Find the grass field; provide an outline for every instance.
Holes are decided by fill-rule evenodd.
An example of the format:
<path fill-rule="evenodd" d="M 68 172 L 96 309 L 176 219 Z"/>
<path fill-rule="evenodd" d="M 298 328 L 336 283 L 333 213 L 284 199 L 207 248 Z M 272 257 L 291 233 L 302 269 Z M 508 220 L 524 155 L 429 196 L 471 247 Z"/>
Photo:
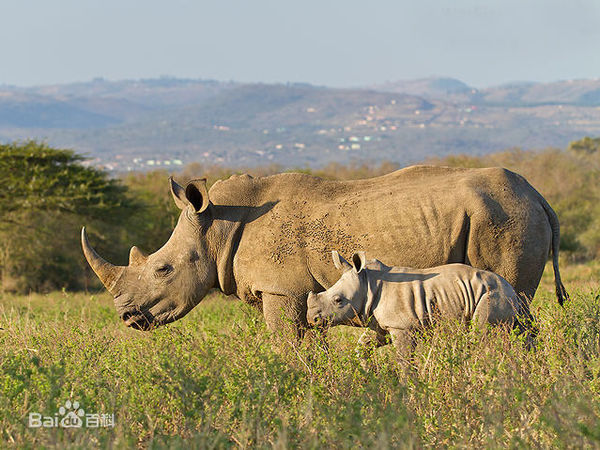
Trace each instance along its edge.
<path fill-rule="evenodd" d="M 541 329 L 536 351 L 525 351 L 519 338 L 498 330 L 479 338 L 454 324 L 446 324 L 422 337 L 416 350 L 415 371 L 405 371 L 396 363 L 392 349 L 380 349 L 363 370 L 354 351 L 361 330 L 339 327 L 331 332 L 329 353 L 314 341 L 297 348 L 287 344 L 276 348 L 258 312 L 240 302 L 214 294 L 177 323 L 146 333 L 128 329 L 120 323 L 108 294 L 56 294 L 0 297 L 0 439 L 6 447 L 117 447 L 134 446 L 158 448 L 223 447 L 443 447 L 600 447 L 600 265 L 563 266 L 563 276 L 573 300 L 562 310 L 554 299 L 549 265 L 533 305 Z M 76 400 L 85 413 L 114 414 L 114 427 L 28 427 L 30 412 L 61 419 L 59 407 Z"/>

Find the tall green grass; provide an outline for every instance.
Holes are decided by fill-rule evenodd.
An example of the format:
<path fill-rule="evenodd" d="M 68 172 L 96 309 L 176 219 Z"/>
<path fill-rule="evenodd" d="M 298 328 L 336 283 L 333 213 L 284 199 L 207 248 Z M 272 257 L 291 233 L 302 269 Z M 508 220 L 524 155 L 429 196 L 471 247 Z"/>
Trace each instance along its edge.
<path fill-rule="evenodd" d="M 520 338 L 498 329 L 479 337 L 453 324 L 445 324 L 424 334 L 416 349 L 414 370 L 406 370 L 396 362 L 392 348 L 381 348 L 363 369 L 354 349 L 362 330 L 339 327 L 330 332 L 328 350 L 317 338 L 300 346 L 276 346 L 257 310 L 214 293 L 180 322 L 146 333 L 125 328 L 118 319 L 108 295 L 60 294 L 0 297 L 0 419 L 0 438 L 4 445 L 24 447 L 115 447 L 138 446 L 155 448 L 224 447 L 376 447 L 599 447 L 600 439 L 600 289 L 587 278 L 598 273 L 598 267 L 589 265 L 564 269 L 573 300 L 562 310 L 555 302 L 548 268 L 542 287 L 533 304 L 540 330 L 536 351 L 525 351 Z M 115 413 L 115 428 L 28 428 L 28 416 L 32 411 L 53 416 L 67 399 L 79 402 L 86 412 Z"/>

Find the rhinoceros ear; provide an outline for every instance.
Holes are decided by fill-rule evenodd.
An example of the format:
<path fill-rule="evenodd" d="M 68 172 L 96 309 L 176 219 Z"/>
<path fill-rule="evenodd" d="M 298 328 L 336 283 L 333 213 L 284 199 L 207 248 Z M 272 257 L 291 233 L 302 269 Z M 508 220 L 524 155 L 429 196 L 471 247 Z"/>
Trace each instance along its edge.
<path fill-rule="evenodd" d="M 353 266 L 357 273 L 360 273 L 366 266 L 366 255 L 364 251 L 354 252 L 352 259 Z"/>
<path fill-rule="evenodd" d="M 210 201 L 206 184 L 206 178 L 200 179 L 191 180 L 187 185 L 185 191 L 185 196 L 188 201 L 193 207 L 196 213 L 201 213 L 207 209 L 210 204 Z"/>
<path fill-rule="evenodd" d="M 170 188 L 174 201 L 178 208 L 182 210 L 186 208 L 189 203 L 185 195 L 185 189 L 180 185 L 174 181 L 173 177 L 169 177 Z"/>
<path fill-rule="evenodd" d="M 206 179 L 198 179 L 190 181 L 185 188 L 180 185 L 171 177 L 169 179 L 171 192 L 174 200 L 178 208 L 182 210 L 186 209 L 190 204 L 196 213 L 201 213 L 209 206 L 210 202 L 206 185 Z"/>
<path fill-rule="evenodd" d="M 352 267 L 336 250 L 332 250 L 332 259 L 335 266 L 338 270 L 342 270 L 345 271 L 353 268 Z"/>

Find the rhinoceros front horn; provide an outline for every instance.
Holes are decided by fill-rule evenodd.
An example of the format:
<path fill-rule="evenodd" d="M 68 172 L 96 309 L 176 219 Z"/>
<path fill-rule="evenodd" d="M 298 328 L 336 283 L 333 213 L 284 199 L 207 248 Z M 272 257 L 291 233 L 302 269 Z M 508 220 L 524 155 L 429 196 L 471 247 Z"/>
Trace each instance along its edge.
<path fill-rule="evenodd" d="M 85 227 L 82 227 L 81 238 L 82 248 L 86 259 L 91 267 L 109 292 L 114 295 L 117 295 L 116 285 L 123 272 L 124 268 L 123 266 L 116 266 L 108 262 L 98 255 L 96 251 L 91 247 L 88 241 Z"/>

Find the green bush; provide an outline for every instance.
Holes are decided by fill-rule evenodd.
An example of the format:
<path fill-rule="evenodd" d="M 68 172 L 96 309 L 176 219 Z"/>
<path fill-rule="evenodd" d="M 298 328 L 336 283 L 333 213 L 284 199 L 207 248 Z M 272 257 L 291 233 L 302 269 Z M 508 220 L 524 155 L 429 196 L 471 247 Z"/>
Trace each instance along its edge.
<path fill-rule="evenodd" d="M 123 219 L 138 209 L 138 205 L 119 180 L 110 178 L 107 173 L 82 164 L 83 158 L 68 150 L 54 149 L 42 143 L 29 141 L 22 143 L 0 144 L 0 282 L 3 290 L 27 291 L 63 288 L 80 288 L 85 286 L 84 267 L 81 252 L 76 244 L 81 225 L 86 222 L 90 224 L 93 232 L 104 234 L 109 230 L 103 226 L 117 227 L 122 224 Z"/>
<path fill-rule="evenodd" d="M 552 293 L 551 267 L 533 306 L 540 330 L 536 351 L 526 351 L 519 337 L 497 328 L 482 336 L 454 323 L 441 323 L 418 340 L 413 370 L 407 370 L 397 363 L 392 347 L 379 349 L 363 369 L 354 350 L 362 330 L 339 326 L 330 332 L 329 348 L 322 347 L 317 339 L 300 346 L 275 347 L 273 336 L 267 331 L 258 311 L 240 302 L 229 300 L 218 294 L 211 295 L 182 320 L 147 333 L 125 328 L 118 318 L 108 293 L 95 298 L 84 294 L 55 293 L 50 295 L 0 296 L 0 408 L 0 440 L 18 447 L 103 448 L 121 447 L 182 448 L 196 447 L 363 448 L 430 447 L 434 448 L 559 447 L 594 448 L 600 444 L 600 298 L 598 286 L 584 290 L 574 289 L 574 280 L 590 283 L 586 267 L 569 269 L 572 301 L 560 310 Z M 26 426 L 30 411 L 52 416 L 66 400 L 78 401 L 87 412 L 115 413 L 115 428 L 37 429 Z"/>

